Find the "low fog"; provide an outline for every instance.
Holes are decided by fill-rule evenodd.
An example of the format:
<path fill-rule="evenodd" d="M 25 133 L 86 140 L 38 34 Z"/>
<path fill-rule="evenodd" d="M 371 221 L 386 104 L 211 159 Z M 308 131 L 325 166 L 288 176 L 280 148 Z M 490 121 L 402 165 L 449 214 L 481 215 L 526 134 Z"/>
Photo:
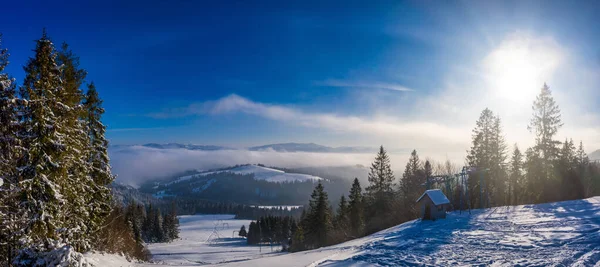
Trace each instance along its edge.
<path fill-rule="evenodd" d="M 255 164 L 259 163 L 271 166 L 290 168 L 309 167 L 350 166 L 360 164 L 368 167 L 375 157 L 376 151 L 371 154 L 365 153 L 318 153 L 234 150 L 203 151 L 180 149 L 157 149 L 140 146 L 128 146 L 126 147 L 112 147 L 109 151 L 113 173 L 117 175 L 117 182 L 134 186 L 138 186 L 148 180 L 168 177 L 189 170 L 204 170 L 241 164 Z M 390 156 L 393 169 L 400 175 L 409 157 L 409 152 L 404 153 L 392 152 Z M 422 153 L 421 158 L 426 159 L 430 156 Z M 432 159 L 443 161 L 446 157 Z"/>

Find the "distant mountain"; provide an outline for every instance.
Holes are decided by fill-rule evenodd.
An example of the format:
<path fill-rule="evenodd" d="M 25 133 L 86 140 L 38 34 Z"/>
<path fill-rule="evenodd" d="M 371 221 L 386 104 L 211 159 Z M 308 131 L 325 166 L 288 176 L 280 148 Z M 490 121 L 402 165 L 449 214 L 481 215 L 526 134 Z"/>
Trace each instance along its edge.
<path fill-rule="evenodd" d="M 209 145 L 202 145 L 186 144 L 172 143 L 164 144 L 152 143 L 148 143 L 141 146 L 152 148 L 161 149 L 177 149 L 198 150 L 208 151 L 223 150 L 231 150 L 232 148 L 225 147 L 221 146 Z"/>
<path fill-rule="evenodd" d="M 373 153 L 377 151 L 377 149 L 370 148 L 366 147 L 331 147 L 320 145 L 313 143 L 282 143 L 278 144 L 273 144 L 251 147 L 247 150 L 254 151 L 265 151 L 288 152 L 304 152 L 327 153 Z"/>
<path fill-rule="evenodd" d="M 600 149 L 595 151 L 590 154 L 589 155 L 589 159 L 593 161 L 600 161 Z"/>
<path fill-rule="evenodd" d="M 330 184 L 330 181 L 313 175 L 289 172 L 259 165 L 246 164 L 204 172 L 198 172 L 168 180 L 149 182 L 142 185 L 138 191 L 151 195 L 159 199 L 171 198 L 184 199 L 199 199 L 220 202 L 231 202 L 258 205 L 304 205 L 308 199 L 316 181 L 323 181 Z"/>

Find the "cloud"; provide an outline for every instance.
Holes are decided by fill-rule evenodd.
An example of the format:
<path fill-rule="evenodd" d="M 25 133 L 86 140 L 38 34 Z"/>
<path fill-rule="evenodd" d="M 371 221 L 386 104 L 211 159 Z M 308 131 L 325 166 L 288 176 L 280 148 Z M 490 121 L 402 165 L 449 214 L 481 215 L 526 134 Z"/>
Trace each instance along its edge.
<path fill-rule="evenodd" d="M 126 147 L 112 147 L 109 151 L 113 173 L 117 174 L 117 181 L 126 184 L 137 186 L 150 179 L 162 178 L 177 174 L 187 170 L 197 169 L 204 170 L 241 164 L 254 163 L 262 163 L 270 166 L 287 167 L 314 167 L 337 166 L 349 166 L 359 164 L 367 165 L 372 159 L 375 154 L 348 154 L 326 153 L 284 153 L 268 151 L 229 150 L 203 151 L 180 149 L 157 149 L 140 146 L 128 146 Z"/>
<path fill-rule="evenodd" d="M 353 166 L 357 164 L 368 166 L 375 156 L 375 151 L 371 153 L 316 153 L 234 150 L 203 151 L 180 149 L 157 149 L 140 146 L 126 146 L 122 147 L 110 147 L 109 152 L 113 173 L 117 175 L 117 182 L 137 186 L 148 180 L 153 179 L 169 177 L 187 170 L 205 170 L 241 164 L 255 164 L 260 163 L 272 166 L 291 168 L 310 167 Z M 409 158 L 409 153 L 389 152 L 392 163 L 392 167 L 396 174 L 400 174 Z M 443 156 L 432 160 L 443 161 L 447 158 Z M 355 177 L 346 177 L 350 179 Z"/>
<path fill-rule="evenodd" d="M 402 85 L 389 83 L 375 82 L 361 82 L 340 80 L 332 79 L 327 80 L 315 82 L 316 85 L 321 86 L 336 87 L 351 88 L 374 89 L 381 89 L 398 91 L 405 92 L 410 92 L 415 90 L 406 87 Z"/>
<path fill-rule="evenodd" d="M 411 140 L 404 147 L 412 147 L 418 144 L 420 148 L 429 147 L 442 143 L 447 144 L 457 144 L 464 145 L 468 140 L 464 138 L 469 136 L 469 129 L 455 128 L 438 122 L 421 120 L 417 121 L 403 121 L 396 118 L 383 115 L 371 117 L 347 116 L 335 114 L 309 112 L 296 108 L 258 102 L 233 94 L 217 100 L 193 104 L 183 109 L 178 109 L 167 112 L 160 113 L 160 118 L 167 118 L 171 116 L 198 115 L 204 115 L 209 114 L 214 115 L 236 113 L 242 113 L 288 124 L 326 130 L 338 133 L 360 134 L 368 136 L 374 136 L 388 140 Z"/>

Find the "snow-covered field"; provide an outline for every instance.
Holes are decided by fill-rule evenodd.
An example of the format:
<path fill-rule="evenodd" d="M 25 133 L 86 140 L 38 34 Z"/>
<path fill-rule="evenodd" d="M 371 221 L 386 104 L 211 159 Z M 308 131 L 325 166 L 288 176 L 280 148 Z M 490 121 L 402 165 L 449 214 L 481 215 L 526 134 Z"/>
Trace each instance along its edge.
<path fill-rule="evenodd" d="M 600 266 L 600 196 L 588 199 L 545 204 L 495 208 L 462 213 L 452 212 L 445 219 L 434 221 L 411 221 L 357 240 L 315 250 L 295 253 L 270 253 L 270 249 L 263 247 L 263 254 L 258 247 L 246 246 L 242 240 L 230 238 L 233 230 L 238 230 L 242 224 L 248 225 L 248 220 L 233 220 L 231 215 L 202 215 L 181 217 L 181 239 L 169 244 L 153 244 L 149 246 L 157 263 L 140 264 L 144 266 L 196 266 L 210 264 L 225 266 L 427 266 L 473 265 L 478 266 Z M 221 220 L 229 224 L 229 229 L 220 231 L 224 239 L 214 244 L 206 242 L 214 227 L 214 222 Z"/>
<path fill-rule="evenodd" d="M 231 262 L 243 261 L 267 256 L 271 256 L 278 253 L 271 252 L 271 247 L 248 246 L 245 239 L 238 237 L 237 232 L 243 224 L 247 230 L 250 220 L 239 220 L 233 219 L 235 215 L 187 215 L 179 217 L 180 223 L 180 239 L 174 241 L 170 243 L 163 243 L 149 244 L 148 248 L 153 255 L 152 259 L 153 263 L 141 264 L 143 266 L 171 265 L 182 266 L 195 266 Z M 281 247 L 274 247 L 272 251 L 278 251 Z M 217 226 L 217 231 L 218 235 L 214 234 L 215 226 Z M 233 233 L 234 229 L 236 231 L 235 236 Z"/>

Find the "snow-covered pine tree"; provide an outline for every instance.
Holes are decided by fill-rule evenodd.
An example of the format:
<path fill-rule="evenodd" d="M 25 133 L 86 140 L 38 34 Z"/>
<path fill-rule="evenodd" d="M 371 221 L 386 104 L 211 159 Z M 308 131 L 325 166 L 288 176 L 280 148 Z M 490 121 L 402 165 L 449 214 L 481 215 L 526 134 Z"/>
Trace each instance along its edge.
<path fill-rule="evenodd" d="M 95 233 L 98 227 L 92 216 L 95 203 L 91 202 L 96 186 L 94 182 L 90 177 L 91 165 L 86 159 L 89 154 L 89 147 L 87 125 L 83 119 L 84 111 L 82 104 L 83 96 L 81 88 L 87 73 L 79 67 L 79 59 L 69 48 L 65 42 L 57 54 L 57 63 L 60 67 L 62 90 L 58 92 L 57 97 L 64 106 L 63 113 L 57 114 L 57 119 L 65 136 L 64 140 L 65 150 L 62 164 L 67 170 L 67 185 L 61 189 L 66 201 L 63 209 L 65 228 L 64 234 L 77 251 L 86 251 L 91 248 L 92 240 L 92 233 Z"/>
<path fill-rule="evenodd" d="M 84 101 L 84 120 L 87 125 L 88 149 L 86 150 L 88 154 L 86 158 L 91 168 L 89 174 L 92 180 L 92 193 L 88 201 L 90 209 L 90 230 L 94 234 L 101 226 L 105 218 L 110 212 L 111 192 L 108 186 L 114 181 L 114 176 L 111 171 L 108 154 L 108 142 L 105 137 L 106 127 L 102 124 L 101 120 L 104 110 L 102 107 L 102 101 L 99 96 L 94 84 L 90 83 Z"/>
<path fill-rule="evenodd" d="M 42 37 L 36 41 L 35 55 L 28 61 L 25 67 L 26 76 L 21 91 L 24 101 L 21 112 L 22 116 L 21 138 L 25 149 L 17 164 L 19 173 L 18 212 L 16 218 L 21 222 L 21 228 L 18 233 L 22 247 L 29 249 L 22 255 L 26 257 L 32 253 L 53 250 L 61 241 L 61 231 L 65 226 L 62 206 L 66 203 L 61 191 L 67 185 L 67 167 L 62 164 L 65 156 L 65 136 L 63 127 L 57 119 L 57 115 L 66 113 L 68 107 L 62 103 L 58 97 L 63 89 L 60 74 L 60 69 L 56 62 L 56 56 L 53 45 L 44 31 Z"/>
<path fill-rule="evenodd" d="M 13 233 L 16 232 L 18 225 L 14 220 L 14 214 L 17 208 L 14 198 L 16 192 L 18 179 L 16 165 L 16 160 L 21 152 L 20 147 L 20 141 L 18 137 L 19 125 L 17 114 L 17 106 L 20 102 L 16 97 L 16 85 L 13 78 L 3 72 L 8 63 L 9 54 L 7 49 L 3 49 L 1 45 L 2 37 L 0 33 L 0 266 L 4 266 L 9 265 L 15 252 L 16 242 Z"/>

